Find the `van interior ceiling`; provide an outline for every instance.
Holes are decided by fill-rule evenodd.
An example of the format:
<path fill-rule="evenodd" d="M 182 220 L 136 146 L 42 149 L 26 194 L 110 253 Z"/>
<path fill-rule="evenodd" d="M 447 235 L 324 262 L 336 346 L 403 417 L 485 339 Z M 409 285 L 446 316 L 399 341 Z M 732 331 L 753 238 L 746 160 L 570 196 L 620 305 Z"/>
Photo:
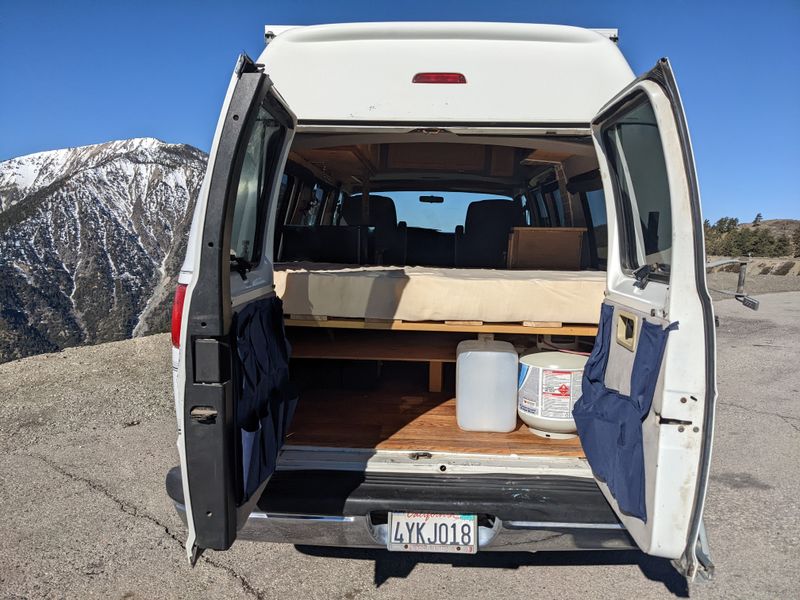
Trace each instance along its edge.
<path fill-rule="evenodd" d="M 578 439 L 549 439 L 532 434 L 520 421 L 511 433 L 464 431 L 457 426 L 455 404 L 457 346 L 461 341 L 480 338 L 511 342 L 519 353 L 553 349 L 585 354 L 591 350 L 605 285 L 606 235 L 605 207 L 595 151 L 590 136 L 462 136 L 434 130 L 405 133 L 298 133 L 293 142 L 278 198 L 273 250 L 276 292 L 283 300 L 287 336 L 292 347 L 292 377 L 301 395 L 286 443 L 288 448 L 300 446 L 453 452 L 500 455 L 583 457 Z"/>

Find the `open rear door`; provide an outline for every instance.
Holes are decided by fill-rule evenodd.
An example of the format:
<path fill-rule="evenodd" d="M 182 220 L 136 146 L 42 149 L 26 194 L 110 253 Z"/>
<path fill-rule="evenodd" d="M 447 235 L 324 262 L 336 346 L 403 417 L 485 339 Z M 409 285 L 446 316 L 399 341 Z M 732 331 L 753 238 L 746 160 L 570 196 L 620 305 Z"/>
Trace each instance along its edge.
<path fill-rule="evenodd" d="M 229 549 L 274 469 L 274 457 L 283 441 L 283 423 L 292 417 L 286 413 L 285 395 L 273 381 L 279 368 L 263 362 L 287 360 L 278 302 L 272 287 L 271 238 L 268 225 L 275 211 L 275 198 L 297 120 L 274 89 L 268 76 L 246 56 L 241 56 L 234 72 L 217 129 L 204 184 L 198 201 L 187 255 L 194 257 L 191 280 L 188 284 L 182 319 L 181 353 L 176 392 L 180 433 L 178 444 L 189 534 L 186 547 L 192 563 L 203 549 Z M 248 356 L 243 346 L 257 328 L 264 343 Z M 250 389 L 245 381 L 246 362 L 261 361 L 261 371 L 252 376 Z M 248 304 L 243 310 L 232 306 L 232 288 L 237 299 L 247 298 Z M 275 352 L 269 346 L 277 337 Z"/>
<path fill-rule="evenodd" d="M 707 557 L 702 518 L 711 450 L 715 399 L 715 335 L 712 308 L 706 285 L 703 229 L 695 167 L 683 109 L 669 62 L 662 58 L 655 68 L 629 85 L 603 108 L 591 125 L 607 200 L 609 249 L 607 297 L 603 305 L 597 343 L 585 369 L 583 395 L 573 411 L 587 457 L 602 490 L 635 541 L 645 553 L 668 558 L 691 580 L 699 571 L 709 576 L 713 567 Z"/>

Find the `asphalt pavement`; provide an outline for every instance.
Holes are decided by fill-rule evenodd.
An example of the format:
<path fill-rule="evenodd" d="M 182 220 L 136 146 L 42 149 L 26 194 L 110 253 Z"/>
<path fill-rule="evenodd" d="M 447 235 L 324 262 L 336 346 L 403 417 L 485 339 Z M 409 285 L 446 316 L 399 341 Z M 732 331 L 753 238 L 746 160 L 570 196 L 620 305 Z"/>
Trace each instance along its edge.
<path fill-rule="evenodd" d="M 800 597 L 800 364 L 800 292 L 760 295 L 761 311 L 752 313 L 731 300 L 718 302 L 719 403 L 711 482 L 705 517 L 717 576 L 713 582 L 688 586 L 668 562 L 635 552 L 482 553 L 472 556 L 390 554 L 384 551 L 313 548 L 239 542 L 228 552 L 205 554 L 194 569 L 188 567 L 182 545 L 186 533 L 163 490 L 164 473 L 177 462 L 170 378 L 169 337 L 162 335 L 33 357 L 0 366 L 0 511 L 0 598 L 326 598 L 414 598 L 654 599 L 676 597 L 741 599 Z"/>

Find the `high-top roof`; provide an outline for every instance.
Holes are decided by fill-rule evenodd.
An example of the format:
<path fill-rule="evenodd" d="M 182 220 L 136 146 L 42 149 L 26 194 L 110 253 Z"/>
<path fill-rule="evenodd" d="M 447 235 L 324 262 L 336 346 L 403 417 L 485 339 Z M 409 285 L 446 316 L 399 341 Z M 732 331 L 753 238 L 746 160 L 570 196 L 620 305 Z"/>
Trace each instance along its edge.
<path fill-rule="evenodd" d="M 615 30 L 593 30 L 557 25 L 461 22 L 398 22 L 318 25 L 304 27 L 266 26 L 268 44 L 260 58 L 278 90 L 301 121 L 441 122 L 530 123 L 587 124 L 603 104 L 635 78 L 628 64 L 614 42 Z M 464 74 L 466 84 L 411 83 L 415 74 L 426 72 L 454 72 Z"/>

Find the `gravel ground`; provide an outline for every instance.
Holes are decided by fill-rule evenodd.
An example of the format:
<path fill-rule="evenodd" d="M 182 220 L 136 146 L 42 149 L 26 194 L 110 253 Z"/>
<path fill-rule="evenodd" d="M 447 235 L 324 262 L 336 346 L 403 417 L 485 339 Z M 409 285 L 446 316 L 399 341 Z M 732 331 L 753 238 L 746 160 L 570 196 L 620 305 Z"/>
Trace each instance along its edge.
<path fill-rule="evenodd" d="M 719 406 L 713 469 L 706 518 L 717 574 L 716 582 L 688 587 L 667 562 L 633 552 L 585 552 L 494 555 L 487 553 L 469 557 L 391 554 L 380 551 L 308 548 L 239 542 L 228 553 L 207 553 L 193 570 L 185 562 L 182 544 L 185 533 L 163 490 L 163 474 L 177 462 L 171 393 L 168 336 L 161 335 L 29 358 L 0 366 L 0 471 L 4 475 L 0 490 L 0 598 L 348 598 L 481 598 L 502 596 L 508 598 L 660 598 L 690 595 L 697 598 L 798 598 L 800 543 L 800 443 L 800 379 L 796 364 L 800 347 L 800 293 L 761 295 L 761 311 L 752 312 L 729 300 L 718 303 Z M 754 276 L 751 289 L 761 285 Z"/>

